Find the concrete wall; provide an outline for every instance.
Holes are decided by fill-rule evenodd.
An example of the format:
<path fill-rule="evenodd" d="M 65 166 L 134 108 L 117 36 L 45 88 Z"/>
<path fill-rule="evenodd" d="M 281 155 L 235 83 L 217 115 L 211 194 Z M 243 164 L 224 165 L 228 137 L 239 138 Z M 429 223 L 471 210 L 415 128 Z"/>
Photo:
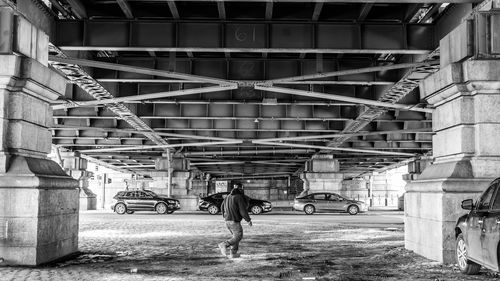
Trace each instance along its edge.
<path fill-rule="evenodd" d="M 254 180 L 248 180 L 243 183 L 245 194 L 252 198 L 271 201 L 284 200 L 288 199 L 289 192 L 286 179 L 282 179 L 276 180 L 272 179 L 256 179 Z"/>

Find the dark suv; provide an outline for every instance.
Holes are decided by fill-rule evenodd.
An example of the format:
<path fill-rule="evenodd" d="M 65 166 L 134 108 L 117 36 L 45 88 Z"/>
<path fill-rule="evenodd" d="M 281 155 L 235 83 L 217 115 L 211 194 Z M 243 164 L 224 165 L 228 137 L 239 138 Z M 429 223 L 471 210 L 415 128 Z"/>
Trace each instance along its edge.
<path fill-rule="evenodd" d="M 209 196 L 203 197 L 200 198 L 198 204 L 198 209 L 203 211 L 207 211 L 211 214 L 214 215 L 220 212 L 222 203 L 224 199 L 230 192 L 222 192 L 220 193 L 216 193 Z M 267 212 L 269 212 L 272 210 L 272 206 L 271 202 L 263 200 L 254 199 L 247 197 L 249 200 L 249 206 L 248 211 L 256 215 Z"/>
<path fill-rule="evenodd" d="M 112 199 L 117 200 L 112 204 L 111 208 L 118 214 L 131 214 L 135 211 L 155 211 L 159 214 L 170 214 L 175 211 L 180 209 L 180 203 L 178 200 L 159 195 L 151 191 L 147 190 L 137 190 L 133 191 L 121 191 L 116 194 Z"/>
<path fill-rule="evenodd" d="M 499 261 L 500 249 L 499 245 L 500 237 L 500 177 L 492 182 L 475 203 L 470 199 L 464 200 L 461 205 L 463 209 L 470 210 L 469 213 L 459 218 L 455 228 L 456 244 L 456 254 L 457 262 L 462 273 L 469 274 L 477 274 L 482 266 L 495 271 L 499 271 Z"/>

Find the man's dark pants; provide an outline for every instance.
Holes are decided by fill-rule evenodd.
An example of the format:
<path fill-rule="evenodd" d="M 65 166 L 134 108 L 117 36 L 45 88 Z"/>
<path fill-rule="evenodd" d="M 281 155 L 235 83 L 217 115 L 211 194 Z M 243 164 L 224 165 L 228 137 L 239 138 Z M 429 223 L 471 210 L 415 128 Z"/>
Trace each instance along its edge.
<path fill-rule="evenodd" d="M 232 238 L 226 241 L 225 240 L 226 245 L 231 247 L 231 254 L 236 254 L 239 248 L 239 244 L 243 237 L 243 229 L 240 222 L 230 221 L 226 221 L 226 225 L 228 229 L 231 233 L 232 234 Z"/>

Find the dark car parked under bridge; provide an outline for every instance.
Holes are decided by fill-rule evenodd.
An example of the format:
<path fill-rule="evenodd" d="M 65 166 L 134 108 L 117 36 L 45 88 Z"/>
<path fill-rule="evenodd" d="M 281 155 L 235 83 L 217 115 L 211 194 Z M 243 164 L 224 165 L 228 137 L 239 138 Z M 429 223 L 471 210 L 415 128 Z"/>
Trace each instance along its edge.
<path fill-rule="evenodd" d="M 112 210 L 119 214 L 132 214 L 136 211 L 155 211 L 159 214 L 170 214 L 180 209 L 180 202 L 175 199 L 160 195 L 148 190 L 136 190 L 134 191 L 120 191 L 113 197 L 114 201 L 111 207 Z"/>
<path fill-rule="evenodd" d="M 456 242 L 456 257 L 458 265 L 462 273 L 469 274 L 477 274 L 482 266 L 495 271 L 500 271 L 500 177 L 492 182 L 475 203 L 470 199 L 462 201 L 462 208 L 470 211 L 469 213 L 459 218 L 457 222 L 455 230 Z"/>
<path fill-rule="evenodd" d="M 211 214 L 214 215 L 220 212 L 222 203 L 224 199 L 230 192 L 220 192 L 222 193 L 217 193 L 204 197 L 200 197 L 198 203 L 198 209 L 203 211 L 207 211 Z M 265 200 L 255 199 L 248 197 L 249 203 L 248 211 L 255 215 L 272 211 L 272 206 L 271 202 Z"/>

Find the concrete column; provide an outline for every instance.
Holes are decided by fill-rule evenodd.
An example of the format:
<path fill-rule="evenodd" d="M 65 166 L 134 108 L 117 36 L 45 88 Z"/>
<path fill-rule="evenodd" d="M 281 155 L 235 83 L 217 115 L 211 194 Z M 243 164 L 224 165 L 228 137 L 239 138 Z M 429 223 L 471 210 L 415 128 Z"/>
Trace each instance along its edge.
<path fill-rule="evenodd" d="M 87 171 L 87 160 L 80 157 L 80 153 L 76 152 L 64 151 L 65 152 L 60 152 L 63 168 L 68 175 L 75 179 L 79 182 L 80 193 L 79 198 L 80 196 L 80 210 L 96 210 L 97 206 L 97 196 L 89 188 L 89 180 L 92 175 L 92 172 Z"/>
<path fill-rule="evenodd" d="M 332 155 L 316 155 L 306 163 L 306 171 L 301 174 L 300 177 L 304 183 L 304 189 L 301 195 L 304 195 L 309 193 L 325 191 L 336 192 L 340 192 L 342 188 L 343 173 L 339 173 L 339 165 L 338 160 L 334 159 Z"/>
<path fill-rule="evenodd" d="M 152 190 L 159 193 L 163 193 L 180 200 L 182 210 L 196 210 L 197 194 L 191 194 L 190 189 L 192 187 L 191 182 L 193 180 L 192 176 L 192 172 L 190 169 L 189 161 L 181 155 L 173 155 L 170 159 L 167 157 L 160 157 L 155 160 L 156 170 L 150 174 L 154 180 L 151 184 Z M 170 193 L 168 188 L 169 184 L 171 186 Z"/>
<path fill-rule="evenodd" d="M 445 263 L 454 263 L 454 228 L 457 218 L 465 212 L 460 208 L 460 202 L 465 199 L 474 197 L 487 186 L 489 182 L 500 174 L 500 147 L 498 143 L 500 133 L 500 60 L 467 60 L 460 63 L 452 63 L 424 81 L 421 86 L 421 93 L 424 99 L 436 107 L 433 117 L 433 129 L 435 133 L 433 140 L 434 163 L 426 168 L 418 178 L 406 186 L 405 205 L 405 247 L 423 256 Z"/>
<path fill-rule="evenodd" d="M 38 52 L 47 46 L 47 37 L 27 22 L 18 18 L 8 9 L 0 9 L 0 42 L 9 44 L 10 38 L 23 44 L 22 47 L 31 47 L 31 57 L 14 55 L 15 50 L 0 44 L 0 228 L 0 258 L 4 258 L 4 264 L 13 265 L 37 265 L 55 260 L 78 251 L 78 182 L 66 174 L 57 163 L 46 158 L 51 149 L 51 133 L 46 128 L 52 124 L 50 102 L 57 99 L 66 89 L 66 80 L 46 66 L 46 56 Z M 20 22 L 25 33 L 12 30 L 12 26 L 20 28 Z M 23 40 L 32 39 L 27 46 Z"/>

